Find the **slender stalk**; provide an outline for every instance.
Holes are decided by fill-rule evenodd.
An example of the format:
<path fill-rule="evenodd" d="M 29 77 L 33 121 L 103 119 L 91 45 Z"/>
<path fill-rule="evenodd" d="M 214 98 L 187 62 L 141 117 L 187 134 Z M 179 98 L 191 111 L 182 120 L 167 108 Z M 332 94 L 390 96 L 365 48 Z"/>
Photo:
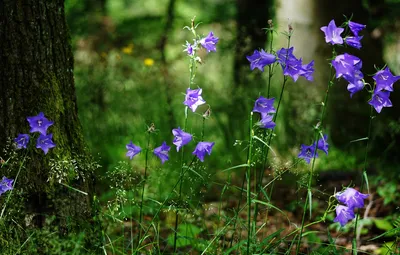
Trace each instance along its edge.
<path fill-rule="evenodd" d="M 328 87 L 326 91 L 324 100 L 322 105 L 322 109 L 320 117 L 319 122 L 315 128 L 314 129 L 314 134 L 315 132 L 314 138 L 315 144 L 314 153 L 310 170 L 307 186 L 307 193 L 305 202 L 303 207 L 303 211 L 302 222 L 300 230 L 299 237 L 297 244 L 296 250 L 296 254 L 300 253 L 299 252 L 302 236 L 303 231 L 305 227 L 305 221 L 307 209 L 309 201 L 309 194 L 311 194 L 312 177 L 313 175 L 315 164 L 316 157 L 315 157 L 317 149 L 318 143 L 317 144 L 319 134 L 322 129 L 326 110 L 328 101 L 330 88 L 332 87 L 335 78 L 333 74 L 333 67 L 334 66 L 330 65 L 330 72 L 328 84 Z M 333 46 L 332 53 L 332 58 L 336 58 L 336 52 L 334 47 Z"/>
<path fill-rule="evenodd" d="M 196 61 L 194 57 L 190 57 L 190 63 L 189 67 L 190 73 L 189 84 L 188 88 L 190 89 L 192 84 L 194 83 L 195 74 L 196 68 Z M 182 147 L 181 156 L 181 165 L 180 176 L 179 197 L 178 201 L 180 201 L 181 200 L 182 192 L 183 176 L 184 172 L 184 147 Z M 176 252 L 176 245 L 178 236 L 177 235 L 178 231 L 179 219 L 179 214 L 177 209 L 176 211 L 175 217 L 174 236 L 174 244 L 173 249 L 175 254 Z M 187 111 L 188 113 L 188 106 L 187 108 L 186 106 L 185 111 L 184 129 L 186 132 L 188 117 Z M 196 37 L 195 29 L 194 31 L 193 24 L 193 19 L 192 21 L 192 31 Z M 203 128 L 202 135 L 203 137 L 204 125 L 204 118 L 203 120 Z"/>
<path fill-rule="evenodd" d="M 247 165 L 248 163 L 247 170 L 246 178 L 247 180 L 247 194 L 248 214 L 247 216 L 248 220 L 247 225 L 248 229 L 247 250 L 247 254 L 250 254 L 250 250 L 251 230 L 251 192 L 250 188 L 251 180 L 250 176 L 251 174 L 252 154 L 253 141 L 254 133 L 252 120 L 253 118 L 253 112 L 250 113 L 249 126 L 249 146 L 247 160 Z"/>
<path fill-rule="evenodd" d="M 150 132 L 149 130 L 147 131 L 148 135 L 147 144 L 145 158 L 145 167 L 144 178 L 142 188 L 141 201 L 140 206 L 139 225 L 139 232 L 138 245 L 139 245 L 141 237 L 142 230 L 142 226 L 143 208 L 144 194 L 145 190 L 145 186 L 147 178 L 148 160 L 148 156 L 150 141 Z"/>
<path fill-rule="evenodd" d="M 13 184 L 12 188 L 9 193 L 3 207 L 0 215 L 0 219 L 2 219 L 7 205 L 12 194 L 13 190 L 15 186 L 19 175 L 26 158 L 27 154 L 26 152 L 21 163 L 20 164 L 17 174 L 13 182 Z"/>
<path fill-rule="evenodd" d="M 364 162 L 363 167 L 360 190 L 362 192 L 364 188 L 365 179 L 367 176 L 367 171 L 366 171 L 368 159 L 368 154 L 371 136 L 372 126 L 372 121 L 374 117 L 373 112 L 373 108 L 374 107 L 370 106 L 370 111 L 369 122 L 368 131 L 367 142 L 365 150 Z M 359 216 L 360 216 L 357 212 L 357 217 L 356 217 L 354 230 L 353 245 L 355 242 L 356 246 L 358 246 L 357 241 L 357 236 L 358 226 Z M 367 189 L 369 194 L 369 186 L 367 182 Z M 358 247 L 352 247 L 352 252 Z"/>

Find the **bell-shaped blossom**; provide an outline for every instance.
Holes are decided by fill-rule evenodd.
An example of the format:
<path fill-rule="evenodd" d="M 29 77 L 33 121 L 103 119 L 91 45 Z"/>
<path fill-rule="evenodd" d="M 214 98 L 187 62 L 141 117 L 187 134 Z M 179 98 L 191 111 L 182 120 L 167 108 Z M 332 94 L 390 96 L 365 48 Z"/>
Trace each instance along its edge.
<path fill-rule="evenodd" d="M 192 139 L 192 135 L 186 132 L 185 132 L 178 127 L 177 129 L 173 129 L 172 132 L 174 136 L 173 144 L 176 145 L 177 152 L 183 146 L 189 143 Z"/>
<path fill-rule="evenodd" d="M 271 98 L 269 99 L 262 96 L 260 96 L 255 102 L 252 112 L 267 113 L 273 113 L 276 111 L 273 105 L 274 103 L 274 98 Z"/>
<path fill-rule="evenodd" d="M 302 68 L 304 73 L 299 75 L 304 77 L 309 81 L 313 81 L 314 65 L 314 60 L 313 60 L 308 64 L 302 65 Z"/>
<path fill-rule="evenodd" d="M 336 208 L 336 215 L 337 215 L 333 221 L 335 222 L 339 222 L 342 227 L 346 225 L 348 221 L 349 221 L 355 218 L 354 210 L 346 206 L 341 205 L 337 205 Z"/>
<path fill-rule="evenodd" d="M 132 158 L 136 155 L 141 152 L 142 149 L 138 146 L 132 143 L 134 142 L 130 141 L 131 142 L 126 145 L 126 147 L 127 151 L 126 156 L 130 158 L 132 161 Z"/>
<path fill-rule="evenodd" d="M 347 89 L 350 93 L 350 97 L 352 97 L 356 92 L 360 91 L 364 88 L 364 84 L 363 80 L 357 80 L 353 83 L 349 83 L 347 87 Z"/>
<path fill-rule="evenodd" d="M 14 139 L 14 140 L 16 144 L 18 149 L 25 148 L 27 148 L 27 145 L 30 139 L 30 136 L 27 134 L 19 134 L 17 138 Z"/>
<path fill-rule="evenodd" d="M 215 143 L 216 142 L 199 142 L 196 146 L 196 147 L 192 154 L 197 156 L 201 162 L 204 162 L 204 158 L 206 154 L 211 155 L 211 152 L 213 147 Z"/>
<path fill-rule="evenodd" d="M 261 119 L 258 124 L 261 128 L 272 129 L 276 126 L 276 123 L 273 122 L 273 116 L 267 113 L 261 113 Z"/>
<path fill-rule="evenodd" d="M 31 128 L 30 131 L 31 133 L 36 132 L 38 132 L 42 134 L 42 135 L 46 135 L 47 129 L 55 122 L 50 121 L 45 117 L 43 112 L 40 112 L 37 116 L 29 117 L 27 117 L 27 121 L 29 122 Z"/>
<path fill-rule="evenodd" d="M 200 40 L 200 44 L 209 52 L 212 51 L 216 51 L 216 45 L 219 39 L 219 38 L 214 36 L 213 32 L 210 32 L 207 37 L 204 38 Z"/>
<path fill-rule="evenodd" d="M 375 91 L 379 91 L 384 90 L 389 91 L 393 91 L 393 84 L 400 79 L 400 76 L 393 76 L 393 75 L 387 66 L 384 70 L 381 70 L 376 73 L 373 77 L 373 78 L 376 82 L 376 87 Z"/>
<path fill-rule="evenodd" d="M 349 21 L 348 25 L 352 33 L 356 36 L 358 36 L 358 33 L 362 30 L 366 28 L 366 25 L 360 24 L 355 22 Z"/>
<path fill-rule="evenodd" d="M 195 47 L 188 42 L 186 42 L 185 48 L 184 52 L 187 52 L 188 55 L 191 56 L 194 54 L 194 50 L 193 47 Z"/>
<path fill-rule="evenodd" d="M 328 155 L 328 153 L 329 145 L 327 141 L 328 137 L 326 134 L 322 136 L 324 137 L 320 139 L 317 142 L 317 149 L 321 150 L 322 151 L 327 155 Z M 315 147 L 315 144 L 314 145 Z"/>
<path fill-rule="evenodd" d="M 162 163 L 162 164 L 169 159 L 169 155 L 168 154 L 171 148 L 171 147 L 167 145 L 165 141 L 164 141 L 161 146 L 158 147 L 154 149 L 153 153 L 158 157 L 159 157 Z"/>
<path fill-rule="evenodd" d="M 306 70 L 304 70 L 301 59 L 297 60 L 288 60 L 286 63 L 285 70 L 284 68 L 283 73 L 284 75 L 292 77 L 292 78 L 296 83 L 297 79 L 301 76 L 303 76 L 306 74 Z"/>
<path fill-rule="evenodd" d="M 45 135 L 40 134 L 39 138 L 37 140 L 36 148 L 39 148 L 43 150 L 44 154 L 47 154 L 49 149 L 52 148 L 53 148 L 57 145 L 52 141 L 53 134 Z"/>
<path fill-rule="evenodd" d="M 263 50 L 262 49 L 260 53 L 258 50 L 255 50 L 252 56 L 246 56 L 246 57 L 250 63 L 250 69 L 253 70 L 256 68 L 263 72 L 266 65 L 269 65 L 275 62 L 276 62 L 276 56 L 268 53 Z"/>
<path fill-rule="evenodd" d="M 359 58 L 349 54 L 345 53 L 346 54 L 338 55 L 333 61 L 332 59 L 332 64 L 336 71 L 336 78 L 339 78 L 346 74 L 353 77 L 356 70 L 360 70 L 362 66 L 362 62 Z"/>
<path fill-rule="evenodd" d="M 372 98 L 368 103 L 373 106 L 378 113 L 380 113 L 383 107 L 392 107 L 392 103 L 389 98 L 390 94 L 390 92 L 388 91 L 377 91 L 375 90 L 373 94 Z"/>
<path fill-rule="evenodd" d="M 298 153 L 298 158 L 302 158 L 309 164 L 310 164 L 310 160 L 314 157 L 317 158 L 318 156 L 318 154 L 315 149 L 315 144 L 309 146 L 302 144 L 301 146 L 301 150 L 299 154 Z"/>
<path fill-rule="evenodd" d="M 292 47 L 288 49 L 286 48 L 281 48 L 281 49 L 277 51 L 278 60 L 277 60 L 281 65 L 283 69 L 286 65 L 286 62 L 289 61 L 297 60 L 298 59 L 293 55 L 294 47 Z"/>
<path fill-rule="evenodd" d="M 364 199 L 368 198 L 369 194 L 365 194 L 361 193 L 355 189 L 353 188 L 346 188 L 345 190 L 335 194 L 335 196 L 339 202 L 344 204 L 350 209 L 359 208 L 363 208 L 364 206 Z"/>
<path fill-rule="evenodd" d="M 345 43 L 350 46 L 354 48 L 361 49 L 362 46 L 360 40 L 364 37 L 362 36 L 349 36 L 351 37 L 346 37 L 345 39 Z"/>
<path fill-rule="evenodd" d="M 320 28 L 325 34 L 325 37 L 326 43 L 329 43 L 333 45 L 336 44 L 343 44 L 343 39 L 340 34 L 344 31 L 344 28 L 337 27 L 334 20 L 331 20 L 328 26 L 324 26 Z"/>
<path fill-rule="evenodd" d="M 193 89 L 195 90 L 189 89 L 187 89 L 185 98 L 184 105 L 188 106 L 193 112 L 195 112 L 198 106 L 199 106 L 206 103 L 205 99 L 204 101 L 201 95 L 202 93 L 202 89 L 198 88 L 200 89 Z"/>
<path fill-rule="evenodd" d="M 9 190 L 12 190 L 13 188 L 12 184 L 14 181 L 13 179 L 9 179 L 4 176 L 0 182 L 0 195 L 4 193 Z"/>

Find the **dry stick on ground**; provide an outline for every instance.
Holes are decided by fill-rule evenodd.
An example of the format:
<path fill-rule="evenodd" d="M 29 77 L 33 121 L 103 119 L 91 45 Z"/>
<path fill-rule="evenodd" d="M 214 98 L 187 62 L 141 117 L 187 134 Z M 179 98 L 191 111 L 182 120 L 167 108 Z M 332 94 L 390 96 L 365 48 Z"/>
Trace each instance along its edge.
<path fill-rule="evenodd" d="M 365 210 L 363 218 L 366 219 L 368 216 L 370 210 L 371 210 L 373 203 L 373 194 L 371 194 L 368 205 L 366 206 L 366 210 Z M 357 232 L 356 238 L 357 246 L 358 247 L 360 247 L 361 243 L 360 238 L 361 233 L 361 229 L 363 228 L 364 223 L 361 221 L 358 227 Z"/>

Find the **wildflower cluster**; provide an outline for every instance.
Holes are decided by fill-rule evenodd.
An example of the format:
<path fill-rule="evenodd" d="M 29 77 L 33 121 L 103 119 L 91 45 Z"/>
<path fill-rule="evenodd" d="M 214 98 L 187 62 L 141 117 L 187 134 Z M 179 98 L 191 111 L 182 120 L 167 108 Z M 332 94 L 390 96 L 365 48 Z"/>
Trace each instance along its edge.
<path fill-rule="evenodd" d="M 39 148 L 43 150 L 44 154 L 48 153 L 49 149 L 53 148 L 57 145 L 52 141 L 53 133 L 47 134 L 47 130 L 50 126 L 54 124 L 54 122 L 49 120 L 45 117 L 43 112 L 41 112 L 36 116 L 26 118 L 29 123 L 30 127 L 30 133 L 38 132 L 39 134 L 36 145 L 36 148 Z M 18 149 L 27 148 L 30 138 L 29 134 L 19 134 L 14 140 Z"/>
<path fill-rule="evenodd" d="M 343 191 L 336 194 L 335 196 L 339 202 L 344 204 L 345 205 L 340 205 L 340 204 L 336 206 L 336 217 L 333 222 L 339 222 L 341 226 L 343 226 L 349 221 L 355 218 L 355 216 L 354 209 L 359 208 L 363 208 L 364 206 L 364 199 L 365 199 L 370 195 L 361 193 L 353 188 L 348 188 Z"/>
<path fill-rule="evenodd" d="M 329 145 L 327 141 L 328 138 L 326 134 L 323 137 L 316 142 L 315 141 L 312 145 L 308 146 L 304 144 L 301 145 L 301 151 L 298 155 L 298 158 L 302 158 L 303 159 L 309 164 L 311 159 L 315 157 L 316 159 L 318 156 L 317 149 L 323 151 L 327 156 L 328 154 Z"/>
<path fill-rule="evenodd" d="M 186 27 L 192 31 L 196 38 L 192 44 L 186 41 L 185 49 L 184 51 L 192 58 L 196 61 L 202 62 L 200 58 L 195 55 L 200 46 L 207 50 L 207 52 L 216 51 L 216 45 L 219 39 L 211 32 L 205 37 L 198 39 L 194 27 L 190 28 Z M 202 96 L 202 88 L 192 89 L 190 87 L 186 90 L 185 99 L 183 104 L 189 108 L 192 112 L 196 112 L 199 106 L 206 103 Z M 186 132 L 179 127 L 172 130 L 172 133 L 174 137 L 172 143 L 176 146 L 176 150 L 179 151 L 184 146 L 190 142 L 193 138 L 192 134 Z M 192 154 L 196 156 L 199 160 L 203 162 L 206 154 L 210 155 L 215 142 L 207 142 L 201 141 L 196 146 Z M 153 150 L 153 154 L 159 158 L 163 165 L 169 158 L 169 152 L 171 147 L 167 145 L 166 140 L 161 145 Z M 131 159 L 136 155 L 141 152 L 141 148 L 130 141 L 126 146 L 127 151 L 126 155 Z M 203 115 L 204 119 L 207 115 Z"/>
<path fill-rule="evenodd" d="M 361 72 L 362 62 L 358 57 L 345 53 L 335 57 L 335 59 L 331 62 L 336 71 L 336 78 L 340 78 L 342 77 L 349 82 L 347 87 L 351 97 L 357 92 L 362 90 L 366 84 L 363 79 L 364 77 L 363 73 Z M 377 72 L 373 77 L 375 81 L 374 89 L 370 89 L 370 93 L 372 94 L 369 104 L 375 108 L 376 112 L 380 113 L 383 107 L 392 107 L 392 103 L 389 98 L 391 92 L 393 92 L 393 84 L 400 79 L 400 76 L 393 76 L 388 67 Z M 362 47 L 360 40 L 363 38 L 358 34 L 367 26 L 355 22 L 349 21 L 345 23 L 348 27 L 352 34 L 350 36 L 346 36 L 343 41 L 341 34 L 344 30 L 344 28 L 336 27 L 335 21 L 333 20 L 328 24 L 330 25 L 320 28 L 325 34 L 326 43 L 342 45 L 344 41 L 349 46 L 359 49 Z"/>

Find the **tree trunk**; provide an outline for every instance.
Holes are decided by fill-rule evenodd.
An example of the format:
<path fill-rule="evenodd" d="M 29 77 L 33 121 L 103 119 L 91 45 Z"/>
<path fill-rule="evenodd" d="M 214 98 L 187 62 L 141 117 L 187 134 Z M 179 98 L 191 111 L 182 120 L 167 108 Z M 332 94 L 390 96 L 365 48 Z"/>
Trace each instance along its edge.
<path fill-rule="evenodd" d="M 268 27 L 268 20 L 272 19 L 273 7 L 273 0 L 237 0 L 236 31 L 236 38 L 234 62 L 234 86 L 232 90 L 232 100 L 230 109 L 228 112 L 228 117 L 229 121 L 228 126 L 225 130 L 225 137 L 228 146 L 232 146 L 235 139 L 241 140 L 246 139 L 247 128 L 239 129 L 236 127 L 243 127 L 243 123 L 247 122 L 250 110 L 252 109 L 254 101 L 256 100 L 261 89 L 264 89 L 266 86 L 261 78 L 261 74 L 258 70 L 251 71 L 249 62 L 245 56 L 251 55 L 255 50 L 265 49 L 267 38 L 266 31 L 262 29 Z M 262 95 L 266 96 L 264 92 Z"/>
<path fill-rule="evenodd" d="M 78 118 L 73 73 L 74 63 L 69 34 L 65 19 L 63 0 L 0 0 L 0 131 L 0 156 L 7 161 L 0 170 L 0 174 L 15 179 L 18 171 L 20 162 L 24 162 L 15 185 L 10 201 L 5 209 L 6 215 L 10 215 L 20 226 L 24 226 L 28 229 L 41 229 L 48 226 L 56 226 L 61 235 L 77 232 L 87 231 L 93 224 L 93 214 L 91 204 L 92 171 L 94 167 L 84 142 L 81 126 Z M 42 111 L 48 119 L 54 121 L 54 125 L 49 128 L 48 133 L 52 133 L 56 147 L 46 155 L 39 149 L 35 148 L 37 134 L 31 134 L 29 149 L 21 149 L 13 153 L 15 146 L 9 146 L 9 139 L 13 139 L 20 133 L 29 134 L 29 126 L 26 117 L 36 115 Z M 91 246 L 95 241 L 93 237 L 86 236 Z M 64 185 L 72 186 L 81 192 L 68 188 Z"/>

